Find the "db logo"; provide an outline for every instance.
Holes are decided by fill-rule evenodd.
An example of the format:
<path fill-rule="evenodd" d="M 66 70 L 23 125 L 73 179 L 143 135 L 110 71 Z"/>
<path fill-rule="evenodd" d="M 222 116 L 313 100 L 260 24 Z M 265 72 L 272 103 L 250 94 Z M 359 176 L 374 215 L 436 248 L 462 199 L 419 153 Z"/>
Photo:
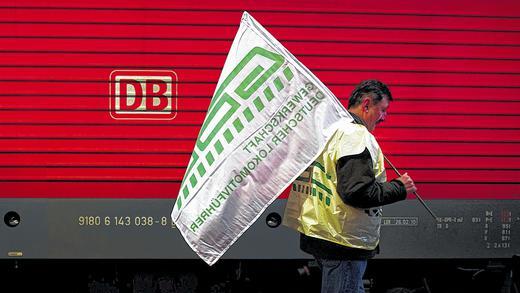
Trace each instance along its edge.
<path fill-rule="evenodd" d="M 110 75 L 110 114 L 115 119 L 150 120 L 171 120 L 176 116 L 177 110 L 177 77 L 175 72 L 163 70 L 115 70 Z"/>

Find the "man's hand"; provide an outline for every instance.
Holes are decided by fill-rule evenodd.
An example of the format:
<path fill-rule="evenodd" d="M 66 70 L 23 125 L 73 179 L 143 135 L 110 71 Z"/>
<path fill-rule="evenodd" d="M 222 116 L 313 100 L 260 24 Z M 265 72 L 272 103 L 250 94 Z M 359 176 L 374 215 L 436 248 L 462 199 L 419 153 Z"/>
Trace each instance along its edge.
<path fill-rule="evenodd" d="M 418 190 L 417 189 L 413 181 L 410 176 L 406 173 L 403 174 L 403 175 L 396 179 L 403 183 L 406 189 L 407 193 L 408 194 L 413 193 Z"/>

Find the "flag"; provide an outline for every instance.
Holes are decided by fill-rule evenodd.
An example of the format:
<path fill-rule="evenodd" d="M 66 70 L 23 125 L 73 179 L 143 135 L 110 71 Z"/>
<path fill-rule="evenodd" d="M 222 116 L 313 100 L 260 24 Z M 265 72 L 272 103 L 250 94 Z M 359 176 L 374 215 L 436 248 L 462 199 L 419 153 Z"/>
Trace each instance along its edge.
<path fill-rule="evenodd" d="M 198 137 L 171 215 L 173 220 L 187 243 L 209 265 L 214 264 L 225 252 L 255 221 L 262 213 L 315 159 L 322 151 L 325 144 L 340 124 L 352 121 L 351 117 L 334 95 L 304 66 L 267 31 L 245 11 L 239 29 L 231 47 L 214 94 Z"/>

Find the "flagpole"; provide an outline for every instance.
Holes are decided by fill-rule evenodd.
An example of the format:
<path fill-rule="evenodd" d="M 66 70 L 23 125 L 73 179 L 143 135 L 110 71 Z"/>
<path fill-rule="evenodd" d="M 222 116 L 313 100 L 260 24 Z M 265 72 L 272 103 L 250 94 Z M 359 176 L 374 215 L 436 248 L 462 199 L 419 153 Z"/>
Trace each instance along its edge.
<path fill-rule="evenodd" d="M 426 209 L 437 222 L 437 218 L 436 216 L 433 212 L 419 195 L 417 192 L 413 192 L 413 193 L 417 198 L 420 202 Z M 389 164 L 396 174 L 400 177 L 402 176 L 395 166 L 394 166 L 386 156 L 384 156 L 385 161 Z"/>

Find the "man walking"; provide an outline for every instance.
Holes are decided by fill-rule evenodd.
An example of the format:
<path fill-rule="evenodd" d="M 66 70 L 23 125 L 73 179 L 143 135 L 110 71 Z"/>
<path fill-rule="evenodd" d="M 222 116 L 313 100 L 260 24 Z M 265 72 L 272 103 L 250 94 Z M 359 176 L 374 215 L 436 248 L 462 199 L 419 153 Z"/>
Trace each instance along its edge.
<path fill-rule="evenodd" d="M 300 246 L 302 250 L 314 256 L 322 270 L 322 293 L 364 293 L 362 278 L 366 268 L 367 259 L 372 258 L 379 251 L 379 236 L 382 212 L 381 206 L 404 200 L 407 194 L 415 192 L 416 188 L 413 181 L 406 173 L 390 182 L 386 182 L 386 173 L 384 167 L 384 156 L 372 133 L 377 125 L 386 119 L 388 107 L 393 98 L 387 86 L 382 82 L 375 80 L 368 80 L 360 83 L 350 95 L 348 110 L 354 119 L 353 123 L 341 126 L 329 141 L 322 153 L 293 184 L 285 212 L 284 224 L 301 232 Z"/>

